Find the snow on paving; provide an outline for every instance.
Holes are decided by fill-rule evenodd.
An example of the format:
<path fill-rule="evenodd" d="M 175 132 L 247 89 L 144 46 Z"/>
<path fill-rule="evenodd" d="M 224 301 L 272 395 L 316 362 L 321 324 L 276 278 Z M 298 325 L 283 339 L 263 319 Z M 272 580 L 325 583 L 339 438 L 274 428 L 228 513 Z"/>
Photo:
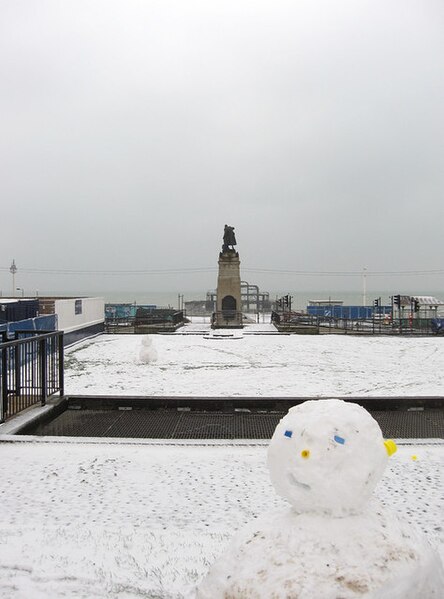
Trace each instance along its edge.
<path fill-rule="evenodd" d="M 0 522 L 0 598 L 5 599 L 55 598 L 64 597 L 82 598 L 193 597 L 194 587 L 206 573 L 210 565 L 227 545 L 234 532 L 265 512 L 286 506 L 272 488 L 266 465 L 266 444 L 233 447 L 227 444 L 202 446 L 110 443 L 36 442 L 1 443 L 2 476 L 1 485 L 2 518 Z M 442 526 L 442 481 L 440 477 L 444 460 L 443 445 L 401 446 L 391 461 L 376 494 L 392 509 L 420 527 L 434 543 L 444 544 Z"/>
<path fill-rule="evenodd" d="M 286 503 L 275 494 L 266 469 L 266 442 L 165 442 L 17 437 L 4 437 L 0 445 L 2 472 L 0 487 L 2 518 L 0 522 L 0 595 L 1 599 L 58 598 L 192 598 L 196 586 L 239 528 L 268 511 L 282 508 Z M 202 395 L 364 395 L 443 395 L 443 342 L 438 338 L 408 339 L 244 335 L 243 339 L 205 340 L 201 334 L 152 337 L 153 359 L 141 359 L 142 338 L 137 336 L 103 336 L 74 348 L 67 353 L 66 393 Z M 442 528 L 444 443 L 416 441 L 401 443 L 375 492 L 382 502 L 422 530 L 443 553 L 444 535 Z"/>
<path fill-rule="evenodd" d="M 340 335 L 311 336 L 297 335 L 246 335 L 238 339 L 206 339 L 201 335 L 153 335 L 152 349 L 157 352 L 157 360 L 148 363 L 140 359 L 143 336 L 129 335 L 122 336 L 104 335 L 94 341 L 72 348 L 66 355 L 65 389 L 68 394 L 175 395 L 225 396 L 230 395 L 294 396 L 407 395 L 444 395 L 444 344 L 442 338 L 398 338 L 374 337 L 368 338 Z"/>

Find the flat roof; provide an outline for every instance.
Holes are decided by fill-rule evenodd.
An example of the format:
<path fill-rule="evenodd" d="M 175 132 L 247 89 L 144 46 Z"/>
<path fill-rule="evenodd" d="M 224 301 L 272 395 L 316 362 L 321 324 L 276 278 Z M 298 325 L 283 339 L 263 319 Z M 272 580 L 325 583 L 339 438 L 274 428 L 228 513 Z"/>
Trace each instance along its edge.
<path fill-rule="evenodd" d="M 344 301 L 342 300 L 326 299 L 328 300 L 322 299 L 324 300 L 309 300 L 309 305 L 343 305 Z"/>

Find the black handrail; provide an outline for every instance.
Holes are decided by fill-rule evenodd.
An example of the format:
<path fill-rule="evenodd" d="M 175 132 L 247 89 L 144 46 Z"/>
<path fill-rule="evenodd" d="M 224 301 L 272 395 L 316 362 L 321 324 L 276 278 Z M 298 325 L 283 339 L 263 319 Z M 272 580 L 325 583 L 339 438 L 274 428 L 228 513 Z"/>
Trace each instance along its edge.
<path fill-rule="evenodd" d="M 45 405 L 47 398 L 57 393 L 64 394 L 64 357 L 63 332 L 59 331 L 40 334 L 34 331 L 20 331 L 20 333 L 32 334 L 32 336 L 13 340 L 0 343 L 0 422 L 4 422 L 8 418 L 35 404 Z"/>

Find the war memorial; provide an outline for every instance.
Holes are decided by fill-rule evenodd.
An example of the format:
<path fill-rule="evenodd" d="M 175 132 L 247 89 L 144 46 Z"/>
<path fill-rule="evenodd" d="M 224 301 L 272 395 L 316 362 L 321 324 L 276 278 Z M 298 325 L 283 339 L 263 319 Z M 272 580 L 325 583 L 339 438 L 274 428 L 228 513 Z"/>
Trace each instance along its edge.
<path fill-rule="evenodd" d="M 213 315 L 212 322 L 212 328 L 242 328 L 241 289 L 240 264 L 239 254 L 234 248 L 236 241 L 234 227 L 225 225 L 224 229 L 223 244 L 222 249 L 219 255 L 218 266 L 217 293 L 216 311 Z"/>

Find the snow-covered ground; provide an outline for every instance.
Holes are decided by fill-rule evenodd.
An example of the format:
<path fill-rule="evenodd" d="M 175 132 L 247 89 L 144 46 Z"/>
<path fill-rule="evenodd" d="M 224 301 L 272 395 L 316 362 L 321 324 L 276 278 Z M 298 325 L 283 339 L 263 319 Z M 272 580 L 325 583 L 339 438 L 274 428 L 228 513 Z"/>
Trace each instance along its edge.
<path fill-rule="evenodd" d="M 396 395 L 444 395 L 444 339 L 440 337 L 417 338 L 379 337 L 366 338 L 341 335 L 308 336 L 304 335 L 258 335 L 250 333 L 263 329 L 268 330 L 267 325 L 252 325 L 244 330 L 243 339 L 206 339 L 203 334 L 181 334 L 152 336 L 152 346 L 157 354 L 157 360 L 149 363 L 141 359 L 143 336 L 129 335 L 105 335 L 71 349 L 66 356 L 65 388 L 68 394 L 188 395 L 215 396 L 235 395 L 272 396 L 331 396 L 366 395 L 373 396 Z"/>
<path fill-rule="evenodd" d="M 192 597 L 194 585 L 204 576 L 210 565 L 226 546 L 235 530 L 267 511 L 287 505 L 275 493 L 268 476 L 265 444 L 248 445 L 216 444 L 211 445 L 89 442 L 53 440 L 49 442 L 37 441 L 0 442 L 2 469 L 1 485 L 0 554 L 0 595 L 2 599 L 114 598 L 118 599 Z M 444 544 L 442 521 L 444 491 L 441 478 L 444 462 L 444 445 L 419 445 L 403 445 L 391 459 L 385 476 L 377 489 L 377 495 L 400 515 L 419 526 L 434 543 Z"/>
<path fill-rule="evenodd" d="M 193 597 L 194 587 L 226 546 L 235 530 L 267 511 L 287 505 L 275 494 L 266 469 L 266 442 L 188 442 L 10 437 L 0 435 L 1 475 L 0 488 L 2 515 L 0 522 L 0 598 L 5 599 L 111 598 L 115 599 Z M 245 334 L 243 339 L 205 340 L 195 325 L 192 335 L 155 336 L 152 341 L 158 359 L 152 362 L 141 359 L 142 339 L 136 336 L 102 336 L 71 349 L 67 354 L 66 393 L 237 395 L 338 395 L 443 394 L 444 341 L 438 338 L 412 339 L 282 336 Z M 375 493 L 379 498 L 410 522 L 416 524 L 444 553 L 444 533 L 442 529 L 444 442 L 402 441 Z"/>

